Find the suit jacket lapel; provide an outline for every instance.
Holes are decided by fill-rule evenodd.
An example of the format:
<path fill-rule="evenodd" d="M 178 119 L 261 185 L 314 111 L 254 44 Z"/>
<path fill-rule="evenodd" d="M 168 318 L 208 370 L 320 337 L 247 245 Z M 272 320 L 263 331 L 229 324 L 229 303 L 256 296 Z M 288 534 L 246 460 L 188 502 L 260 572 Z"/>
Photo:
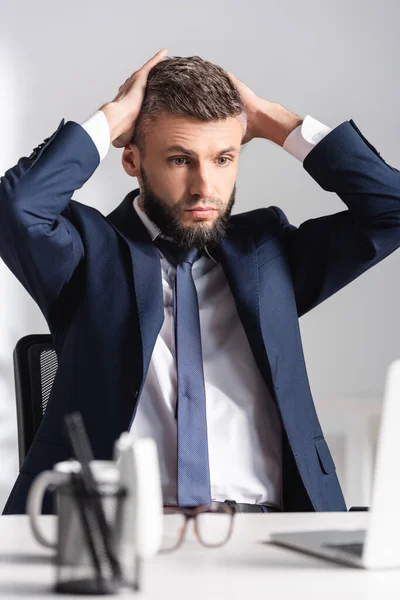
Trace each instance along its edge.
<path fill-rule="evenodd" d="M 164 320 L 164 312 L 161 271 L 159 254 L 146 229 L 133 207 L 133 199 L 141 190 L 137 189 L 130 192 L 123 201 L 107 218 L 124 238 L 129 247 L 132 262 L 133 278 L 137 304 L 142 343 L 143 373 L 142 384 L 145 379 L 155 343 Z"/>
<path fill-rule="evenodd" d="M 259 369 L 269 389 L 273 394 L 273 386 L 269 356 L 274 352 L 272 340 L 263 338 L 263 331 L 261 319 L 258 269 L 257 256 L 257 251 L 254 240 L 245 227 L 235 224 L 228 231 L 228 237 L 216 248 L 214 253 L 222 265 L 234 298 L 239 317 L 242 323 Z M 268 357 L 264 346 L 264 341 L 268 341 Z"/>

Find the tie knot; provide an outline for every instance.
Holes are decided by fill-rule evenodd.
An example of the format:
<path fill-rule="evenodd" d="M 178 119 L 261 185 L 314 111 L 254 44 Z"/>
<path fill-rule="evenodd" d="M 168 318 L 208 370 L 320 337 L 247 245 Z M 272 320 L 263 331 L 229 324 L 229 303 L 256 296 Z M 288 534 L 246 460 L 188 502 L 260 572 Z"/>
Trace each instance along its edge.
<path fill-rule="evenodd" d="M 155 244 L 161 251 L 170 263 L 174 265 L 175 267 L 179 264 L 184 263 L 188 263 L 191 265 L 199 258 L 202 253 L 200 249 L 196 248 L 192 248 L 188 250 L 181 247 L 175 242 L 158 236 L 154 241 Z"/>

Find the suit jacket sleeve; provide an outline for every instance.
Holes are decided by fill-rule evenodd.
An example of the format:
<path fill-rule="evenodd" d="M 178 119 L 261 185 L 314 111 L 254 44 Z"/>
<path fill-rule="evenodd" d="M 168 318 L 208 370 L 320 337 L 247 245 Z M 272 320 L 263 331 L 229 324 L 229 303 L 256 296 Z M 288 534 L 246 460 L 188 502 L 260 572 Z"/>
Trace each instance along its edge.
<path fill-rule="evenodd" d="M 387 256 L 400 246 L 400 171 L 388 165 L 373 146 L 365 138 L 352 120 L 343 123 L 334 129 L 312 149 L 303 162 L 304 168 L 324 190 L 336 193 L 347 206 L 347 210 L 337 213 L 305 221 L 298 227 L 290 224 L 286 216 L 279 207 L 270 207 L 278 216 L 281 235 L 290 266 L 299 317 L 313 308 Z"/>
<path fill-rule="evenodd" d="M 63 118 L 57 129 L 42 145 L 37 147 L 29 158 L 24 157 L 0 179 L 0 256 L 5 263 L 37 303 L 47 319 L 51 308 L 63 288 L 69 281 L 74 271 L 84 255 L 84 248 L 78 231 L 67 217 L 67 207 L 74 190 L 80 188 L 90 177 L 100 162 L 100 157 L 95 145 L 87 132 L 78 124 L 72 121 L 65 123 Z"/>

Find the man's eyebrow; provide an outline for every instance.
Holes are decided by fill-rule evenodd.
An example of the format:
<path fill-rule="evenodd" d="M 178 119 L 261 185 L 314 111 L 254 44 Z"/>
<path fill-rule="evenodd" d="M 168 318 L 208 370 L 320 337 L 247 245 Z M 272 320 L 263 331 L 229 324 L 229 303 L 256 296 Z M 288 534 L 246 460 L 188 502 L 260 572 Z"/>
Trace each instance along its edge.
<path fill-rule="evenodd" d="M 173 145 L 165 149 L 164 153 L 166 154 L 170 152 L 179 152 L 183 154 L 185 154 L 189 156 L 197 156 L 196 153 L 191 150 L 180 145 Z M 222 150 L 217 154 L 220 155 L 225 154 L 230 152 L 233 153 L 239 153 L 239 149 L 234 146 L 231 146 L 227 148 Z"/>

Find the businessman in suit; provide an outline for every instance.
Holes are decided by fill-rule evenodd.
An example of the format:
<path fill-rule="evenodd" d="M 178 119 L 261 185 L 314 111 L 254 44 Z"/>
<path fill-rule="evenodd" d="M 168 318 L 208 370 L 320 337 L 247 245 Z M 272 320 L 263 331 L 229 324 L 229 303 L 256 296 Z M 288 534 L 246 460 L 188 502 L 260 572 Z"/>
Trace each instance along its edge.
<path fill-rule="evenodd" d="M 400 246 L 400 172 L 387 164 L 351 119 L 331 129 L 309 116 L 302 118 L 277 104 L 261 98 L 233 75 L 198 57 L 165 57 L 165 48 L 127 79 L 112 102 L 106 103 L 83 124 L 61 121 L 55 132 L 0 179 L 0 256 L 37 303 L 48 323 L 60 363 L 47 408 L 3 513 L 23 513 L 31 480 L 40 472 L 72 455 L 62 427 L 64 415 L 77 409 L 82 413 L 96 459 L 111 459 L 115 439 L 128 429 L 134 439 L 149 435 L 157 441 L 164 505 L 193 505 L 227 502 L 241 511 L 344 511 L 346 506 L 335 471 L 335 467 L 317 417 L 306 374 L 298 319 Z M 297 228 L 291 224 L 277 205 L 232 215 L 240 146 L 257 137 L 271 140 L 296 157 L 323 190 L 335 192 L 348 208 L 338 213 L 306 221 Z M 70 198 L 91 177 L 111 144 L 123 149 L 122 162 L 126 173 L 137 178 L 141 187 L 130 192 L 108 216 Z M 48 497 L 43 511 L 54 511 Z"/>

